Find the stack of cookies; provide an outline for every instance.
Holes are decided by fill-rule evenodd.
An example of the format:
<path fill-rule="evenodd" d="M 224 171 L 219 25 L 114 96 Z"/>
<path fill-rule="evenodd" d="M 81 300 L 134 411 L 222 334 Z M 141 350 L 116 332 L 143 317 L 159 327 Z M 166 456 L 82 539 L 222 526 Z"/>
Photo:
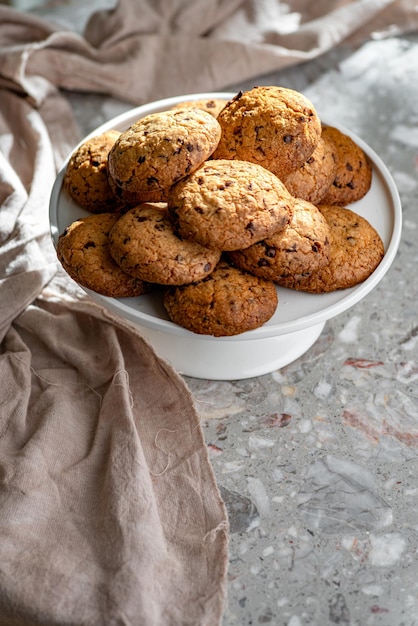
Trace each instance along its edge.
<path fill-rule="evenodd" d="M 334 127 L 324 126 L 310 101 L 298 91 L 269 85 L 238 93 L 232 100 L 200 100 L 180 103 L 172 109 L 144 116 L 122 132 L 112 130 L 84 142 L 71 156 L 64 176 L 64 189 L 77 203 L 92 214 L 73 223 L 59 237 L 56 254 L 67 273 L 81 285 L 108 297 L 132 297 L 159 290 L 170 320 L 196 333 L 217 336 L 235 335 L 261 326 L 271 318 L 278 306 L 277 285 L 305 292 L 323 293 L 355 286 L 371 274 L 384 256 L 383 244 L 377 232 L 365 219 L 347 207 L 367 194 L 372 182 L 372 169 L 364 152 L 352 139 Z"/>

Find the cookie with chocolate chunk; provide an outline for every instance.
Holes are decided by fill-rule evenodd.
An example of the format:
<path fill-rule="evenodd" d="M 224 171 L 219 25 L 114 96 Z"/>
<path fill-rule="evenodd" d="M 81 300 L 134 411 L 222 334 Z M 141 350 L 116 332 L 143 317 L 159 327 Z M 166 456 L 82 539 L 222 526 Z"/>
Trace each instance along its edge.
<path fill-rule="evenodd" d="M 210 249 L 195 242 L 182 239 L 175 234 L 166 209 L 146 204 L 132 208 L 126 212 L 115 225 L 109 236 L 109 251 L 116 262 L 125 272 L 142 280 L 163 285 L 180 285 L 203 279 L 212 272 L 219 260 L 221 255 L 220 250 Z"/>
<path fill-rule="evenodd" d="M 102 295 L 116 298 L 137 296 L 147 293 L 152 290 L 152 285 L 127 274 L 118 266 L 109 253 L 109 232 L 119 219 L 119 215 L 112 213 L 101 213 L 81 218 L 69 225 L 59 237 L 56 250 L 59 261 L 69 276 L 82 286 Z"/>
<path fill-rule="evenodd" d="M 64 188 L 72 198 L 83 208 L 93 213 L 110 212 L 120 209 L 123 205 L 123 200 L 115 196 L 109 183 L 107 166 L 108 154 L 121 132 L 115 130 L 110 130 L 85 141 L 73 152 L 67 164 L 63 181 Z"/>
<path fill-rule="evenodd" d="M 355 286 L 367 279 L 378 266 L 384 255 L 384 246 L 379 234 L 367 220 L 356 213 L 347 208 L 336 205 L 320 205 L 319 208 L 330 228 L 330 246 L 328 256 L 328 263 L 308 276 L 300 275 L 288 276 L 278 281 L 280 285 L 302 291 L 314 293 L 324 293 Z"/>
<path fill-rule="evenodd" d="M 297 275 L 306 276 L 328 263 L 328 255 L 330 244 L 330 228 L 325 218 L 316 206 L 301 199 L 297 199 L 294 205 L 291 221 L 285 229 L 243 250 L 228 253 L 228 257 L 234 266 L 258 276 L 278 282 Z"/>
<path fill-rule="evenodd" d="M 278 302 L 277 292 L 273 282 L 252 275 L 232 267 L 226 261 L 221 261 L 212 273 L 205 279 L 199 282 L 180 287 L 168 288 L 163 294 L 163 303 L 170 319 L 181 326 L 197 334 L 212 335 L 216 337 L 236 335 L 259 327 L 269 320 L 275 312 Z"/>
<path fill-rule="evenodd" d="M 322 136 L 332 140 L 336 148 L 336 170 L 334 179 L 327 192 L 323 197 L 321 201 L 325 204 L 334 204 L 342 206 L 353 203 L 364 197 L 371 187 L 372 177 L 372 167 L 366 155 L 360 146 L 350 137 L 335 127 L 329 126 L 325 126 L 322 132 Z"/>
<path fill-rule="evenodd" d="M 260 86 L 239 94 L 226 105 L 217 117 L 222 130 L 221 138 L 213 156 L 216 159 L 236 159 L 254 162 L 273 172 L 280 178 L 303 165 L 314 151 L 321 135 L 321 123 L 313 104 L 303 94 L 290 89 L 274 86 Z"/>
<path fill-rule="evenodd" d="M 206 246 L 224 251 L 242 249 L 284 228 L 288 223 L 291 217 L 294 199 L 275 175 L 258 164 L 238 160 L 212 159 L 203 164 L 199 169 L 172 187 L 168 199 L 168 211 L 177 232 L 184 238 L 190 239 Z"/>
<path fill-rule="evenodd" d="M 124 189 L 115 182 L 110 175 L 108 178 L 111 189 L 113 194 L 120 202 L 126 209 L 128 209 L 143 203 L 142 200 L 142 195 L 135 192 Z"/>
<path fill-rule="evenodd" d="M 217 146 L 221 132 L 219 124 L 213 116 L 205 111 L 194 109 L 173 109 L 151 114 L 138 120 L 119 136 L 109 154 L 108 161 L 108 168 L 115 187 L 120 189 L 121 196 L 125 193 L 134 194 L 139 202 L 158 202 L 165 201 L 170 187 L 180 179 L 196 170 L 205 160 L 209 158 Z"/>
<path fill-rule="evenodd" d="M 227 100 L 219 98 L 209 98 L 207 99 L 187 100 L 176 104 L 173 108 L 179 108 L 184 109 L 197 108 L 205 111 L 209 113 L 214 117 L 217 118 L 221 110 L 226 106 Z"/>
<path fill-rule="evenodd" d="M 336 177 L 337 166 L 336 163 L 336 147 L 330 137 L 322 136 L 319 141 L 317 146 L 311 155 L 301 167 L 282 177 L 282 181 L 292 195 L 310 202 L 314 204 L 318 204 L 327 192 L 330 186 Z"/>

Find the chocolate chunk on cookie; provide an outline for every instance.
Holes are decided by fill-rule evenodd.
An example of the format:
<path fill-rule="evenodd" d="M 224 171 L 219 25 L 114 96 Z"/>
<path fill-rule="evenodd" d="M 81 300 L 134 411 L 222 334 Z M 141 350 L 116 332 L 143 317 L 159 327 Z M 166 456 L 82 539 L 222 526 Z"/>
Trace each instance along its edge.
<path fill-rule="evenodd" d="M 306 162 L 299 168 L 287 175 L 282 177 L 281 180 L 292 195 L 310 202 L 314 204 L 318 204 L 327 192 L 330 186 L 335 179 L 337 167 L 336 162 L 336 148 L 333 141 L 328 137 L 325 136 L 320 138 L 317 146 Z"/>
<path fill-rule="evenodd" d="M 221 138 L 213 156 L 216 159 L 239 159 L 257 163 L 281 177 L 302 166 L 314 151 L 321 135 L 321 122 L 313 105 L 303 94 L 290 89 L 274 86 L 261 86 L 239 94 L 226 105 L 217 118 L 221 126 L 222 132 Z"/>
<path fill-rule="evenodd" d="M 108 245 L 110 231 L 120 217 L 116 214 L 112 213 L 93 214 L 93 215 L 77 220 L 68 226 L 59 237 L 57 244 L 57 256 L 63 267 L 72 279 L 84 287 L 103 295 L 116 298 L 137 296 L 147 293 L 152 289 L 152 285 L 131 276 L 122 271 L 110 255 Z"/>
<path fill-rule="evenodd" d="M 319 293 L 331 292 L 340 289 L 352 287 L 366 280 L 378 266 L 384 255 L 384 245 L 379 235 L 372 225 L 364 218 L 349 209 L 335 205 L 319 205 L 319 209 L 327 221 L 330 228 L 330 245 L 328 257 L 328 263 L 308 276 L 299 275 L 289 276 L 277 282 L 283 286 L 306 292 Z"/>
<path fill-rule="evenodd" d="M 292 219 L 285 229 L 243 250 L 228 253 L 228 257 L 234 266 L 258 276 L 278 282 L 295 275 L 302 275 L 306 276 L 328 263 L 330 228 L 325 218 L 317 207 L 306 201 L 299 199 L 294 204 Z"/>
<path fill-rule="evenodd" d="M 169 188 L 176 182 L 199 167 L 205 160 L 209 158 L 217 146 L 221 132 L 219 124 L 215 118 L 207 112 L 196 109 L 174 109 L 151 114 L 140 119 L 121 134 L 108 155 L 108 169 L 115 186 L 121 190 L 122 195 L 125 191 L 135 195 L 139 202 L 165 202 Z"/>
<path fill-rule="evenodd" d="M 203 279 L 213 271 L 221 256 L 220 251 L 202 246 L 198 243 L 182 239 L 175 234 L 166 209 L 145 204 L 131 209 L 121 217 L 110 233 L 109 242 L 110 253 L 119 266 L 127 273 L 148 282 L 164 285 L 180 285 Z"/>
<path fill-rule="evenodd" d="M 273 282 L 252 275 L 230 266 L 222 260 L 212 273 L 202 281 L 181 287 L 169 288 L 164 292 L 163 302 L 170 319 L 181 326 L 195 333 L 200 334 L 212 335 L 217 337 L 236 335 L 259 327 L 269 320 L 275 312 L 278 302 L 277 293 Z"/>
<path fill-rule="evenodd" d="M 322 132 L 322 136 L 331 139 L 336 147 L 336 171 L 334 179 L 327 192 L 323 197 L 321 201 L 325 204 L 334 204 L 342 206 L 352 203 L 364 197 L 371 187 L 372 177 L 372 170 L 371 165 L 361 147 L 357 145 L 353 139 L 336 128 L 331 126 L 325 126 Z"/>
<path fill-rule="evenodd" d="M 294 199 L 289 193 L 281 181 L 271 172 L 257 164 L 243 161 L 222 159 L 207 161 L 196 171 L 172 187 L 168 199 L 168 210 L 176 230 L 182 237 L 196 241 L 203 245 L 225 251 L 245 248 L 252 244 L 285 227 L 291 218 Z"/>
<path fill-rule="evenodd" d="M 109 151 L 121 133 L 115 130 L 110 130 L 85 141 L 72 153 L 65 170 L 63 185 L 68 194 L 83 208 L 93 213 L 111 212 L 120 209 L 123 205 L 123 200 L 115 196 L 109 183 L 107 165 Z"/>

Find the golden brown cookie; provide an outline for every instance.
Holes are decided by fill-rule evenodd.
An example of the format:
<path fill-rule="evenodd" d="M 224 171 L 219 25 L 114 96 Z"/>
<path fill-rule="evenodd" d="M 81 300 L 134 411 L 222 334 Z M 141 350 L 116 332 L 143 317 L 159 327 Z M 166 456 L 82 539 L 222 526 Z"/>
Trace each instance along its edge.
<path fill-rule="evenodd" d="M 299 199 L 294 204 L 292 219 L 285 229 L 243 250 L 228 253 L 228 257 L 234 266 L 258 276 L 278 282 L 295 275 L 308 275 L 328 263 L 330 228 L 325 218 L 317 207 L 306 201 Z"/>
<path fill-rule="evenodd" d="M 121 217 L 110 233 L 109 242 L 110 253 L 121 268 L 127 273 L 148 282 L 169 285 L 180 285 L 203 279 L 214 269 L 220 258 L 221 254 L 219 250 L 211 250 L 197 243 L 182 239 L 175 234 L 166 209 L 145 204 L 131 209 Z"/>
<path fill-rule="evenodd" d="M 327 264 L 307 277 L 298 275 L 288 277 L 278 281 L 282 286 L 289 287 L 297 290 L 315 293 L 324 293 L 355 286 L 368 278 L 377 267 L 383 258 L 384 252 L 383 242 L 374 227 L 365 219 L 349 209 L 335 205 L 320 205 L 319 209 L 329 224 L 330 230 L 330 246 Z"/>
<path fill-rule="evenodd" d="M 109 152 L 120 134 L 118 130 L 109 130 L 82 143 L 73 153 L 68 162 L 64 176 L 63 185 L 67 192 L 81 207 L 93 213 L 110 212 L 120 209 L 123 205 L 122 201 L 115 196 L 108 181 L 107 162 Z"/>
<path fill-rule="evenodd" d="M 275 175 L 257 164 L 236 160 L 209 160 L 196 171 L 178 183 L 171 189 L 168 200 L 168 210 L 176 230 L 182 237 L 196 241 L 203 245 L 225 251 L 245 248 L 254 243 L 285 227 L 291 218 L 294 199 Z"/>
<path fill-rule="evenodd" d="M 207 99 L 187 100 L 176 104 L 173 108 L 197 108 L 205 111 L 209 113 L 214 117 L 217 118 L 219 113 L 223 109 L 227 102 L 227 100 L 218 98 L 211 98 Z"/>
<path fill-rule="evenodd" d="M 135 194 L 139 202 L 165 202 L 169 188 L 176 182 L 199 167 L 214 151 L 218 143 L 221 133 L 219 124 L 215 118 L 207 112 L 196 109 L 173 109 L 152 114 L 140 119 L 123 132 L 115 143 L 108 156 L 108 168 L 115 185 L 121 189 L 121 193 Z"/>
<path fill-rule="evenodd" d="M 230 266 L 222 260 L 212 273 L 202 281 L 181 287 L 169 288 L 164 292 L 163 302 L 170 319 L 181 326 L 195 333 L 211 335 L 218 337 L 236 335 L 257 328 L 269 320 L 275 312 L 278 302 L 277 293 L 273 282 L 252 275 Z"/>
<path fill-rule="evenodd" d="M 370 188 L 372 180 L 372 170 L 370 162 L 361 147 L 356 144 L 349 136 L 343 133 L 339 129 L 329 126 L 325 126 L 322 132 L 322 136 L 331 139 L 336 147 L 336 172 L 335 177 L 327 192 L 323 197 L 321 201 L 325 204 L 336 204 L 342 206 L 353 203 L 366 195 Z"/>
<path fill-rule="evenodd" d="M 102 295 L 118 298 L 137 296 L 148 293 L 153 286 L 123 272 L 110 255 L 108 246 L 109 232 L 119 218 L 118 214 L 111 213 L 93 214 L 93 215 L 77 220 L 68 226 L 59 237 L 57 244 L 57 256 L 66 272 L 79 284 Z"/>
<path fill-rule="evenodd" d="M 332 140 L 328 137 L 321 137 L 316 148 L 308 159 L 301 167 L 287 175 L 282 177 L 282 181 L 290 193 L 294 196 L 310 202 L 314 204 L 318 204 L 327 192 L 331 184 L 335 180 L 336 174 L 336 148 Z"/>
<path fill-rule="evenodd" d="M 241 92 L 226 105 L 217 118 L 221 126 L 222 136 L 212 158 L 219 159 L 239 159 L 257 163 L 276 174 L 279 178 L 302 166 L 314 151 L 321 135 L 321 124 L 317 113 L 312 103 L 303 94 L 290 89 L 274 86 L 256 87 L 243 93 Z"/>

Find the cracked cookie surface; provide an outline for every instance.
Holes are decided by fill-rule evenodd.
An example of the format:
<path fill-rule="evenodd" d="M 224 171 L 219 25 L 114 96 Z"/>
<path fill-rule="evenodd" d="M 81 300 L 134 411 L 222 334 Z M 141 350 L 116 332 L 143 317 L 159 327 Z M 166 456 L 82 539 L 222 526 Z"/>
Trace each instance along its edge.
<path fill-rule="evenodd" d="M 321 201 L 325 204 L 336 204 L 342 206 L 349 204 L 361 199 L 369 191 L 372 180 L 372 169 L 367 157 L 361 147 L 357 145 L 353 139 L 336 128 L 331 126 L 325 126 L 322 132 L 322 136 L 331 138 L 336 148 L 336 171 L 334 179 L 327 192 L 323 197 Z"/>
<path fill-rule="evenodd" d="M 226 105 L 217 118 L 221 126 L 222 136 L 212 158 L 221 159 L 240 159 L 257 163 L 281 177 L 302 166 L 315 149 L 321 135 L 321 123 L 313 104 L 301 93 L 287 88 L 272 86 L 254 88 L 236 96 Z"/>
<path fill-rule="evenodd" d="M 165 285 L 180 285 L 203 279 L 214 269 L 220 258 L 221 252 L 217 250 L 209 249 L 195 242 L 183 240 L 174 233 L 172 224 L 166 209 L 145 204 L 131 209 L 122 216 L 110 233 L 109 242 L 110 253 L 117 263 L 124 271 L 145 281 Z"/>
<path fill-rule="evenodd" d="M 232 267 L 228 263 L 221 261 L 212 273 L 202 281 L 181 287 L 169 288 L 164 292 L 163 302 L 170 319 L 181 326 L 195 333 L 200 334 L 212 335 L 217 337 L 236 335 L 259 327 L 269 320 L 275 312 L 278 302 L 277 292 L 273 282 L 252 275 Z"/>
<path fill-rule="evenodd" d="M 330 228 L 325 218 L 317 207 L 310 203 L 301 199 L 297 199 L 294 205 L 292 219 L 284 230 L 243 250 L 228 253 L 228 257 L 234 266 L 259 276 L 278 282 L 284 282 L 286 278 L 291 277 L 292 281 L 295 275 L 308 275 L 328 263 Z"/>
<path fill-rule="evenodd" d="M 319 209 L 324 216 L 330 228 L 330 244 L 328 256 L 328 263 L 307 277 L 301 276 L 288 277 L 278 283 L 297 290 L 315 293 L 324 293 L 346 288 L 352 287 L 367 279 L 380 263 L 384 255 L 384 245 L 378 233 L 368 221 L 350 209 L 336 205 L 319 205 Z"/>
<path fill-rule="evenodd" d="M 118 220 L 119 216 L 113 213 L 103 213 L 89 216 L 77 220 L 68 226 L 59 237 L 57 244 L 57 256 L 66 272 L 79 284 L 100 294 L 111 297 L 131 297 L 141 295 L 150 291 L 152 286 L 127 274 L 118 266 L 109 253 L 109 232 Z"/>
<path fill-rule="evenodd" d="M 110 212 L 120 209 L 123 205 L 122 201 L 116 197 L 109 182 L 107 165 L 109 152 L 120 135 L 118 130 L 110 130 L 85 141 L 72 153 L 65 170 L 63 185 L 68 193 L 80 206 L 93 213 Z"/>
<path fill-rule="evenodd" d="M 182 237 L 197 241 L 203 245 L 225 251 L 244 248 L 285 227 L 288 223 L 291 217 L 294 200 L 283 184 L 274 174 L 257 164 L 236 160 L 221 160 L 208 160 L 194 173 L 178 183 L 171 189 L 168 200 L 168 210 L 176 230 Z"/>
<path fill-rule="evenodd" d="M 294 196 L 310 202 L 314 204 L 318 204 L 326 194 L 330 186 L 335 179 L 337 167 L 336 162 L 336 148 L 333 141 L 330 137 L 321 136 L 317 146 L 311 155 L 302 166 L 281 179 L 290 193 Z"/>
<path fill-rule="evenodd" d="M 217 146 L 221 132 L 219 124 L 213 116 L 205 111 L 194 109 L 173 109 L 151 114 L 138 120 L 120 135 L 109 154 L 108 165 L 109 172 L 115 186 L 123 192 L 135 194 L 138 202 L 158 202 L 166 200 L 168 191 L 173 184 L 199 167 L 205 160 L 209 158 Z"/>

